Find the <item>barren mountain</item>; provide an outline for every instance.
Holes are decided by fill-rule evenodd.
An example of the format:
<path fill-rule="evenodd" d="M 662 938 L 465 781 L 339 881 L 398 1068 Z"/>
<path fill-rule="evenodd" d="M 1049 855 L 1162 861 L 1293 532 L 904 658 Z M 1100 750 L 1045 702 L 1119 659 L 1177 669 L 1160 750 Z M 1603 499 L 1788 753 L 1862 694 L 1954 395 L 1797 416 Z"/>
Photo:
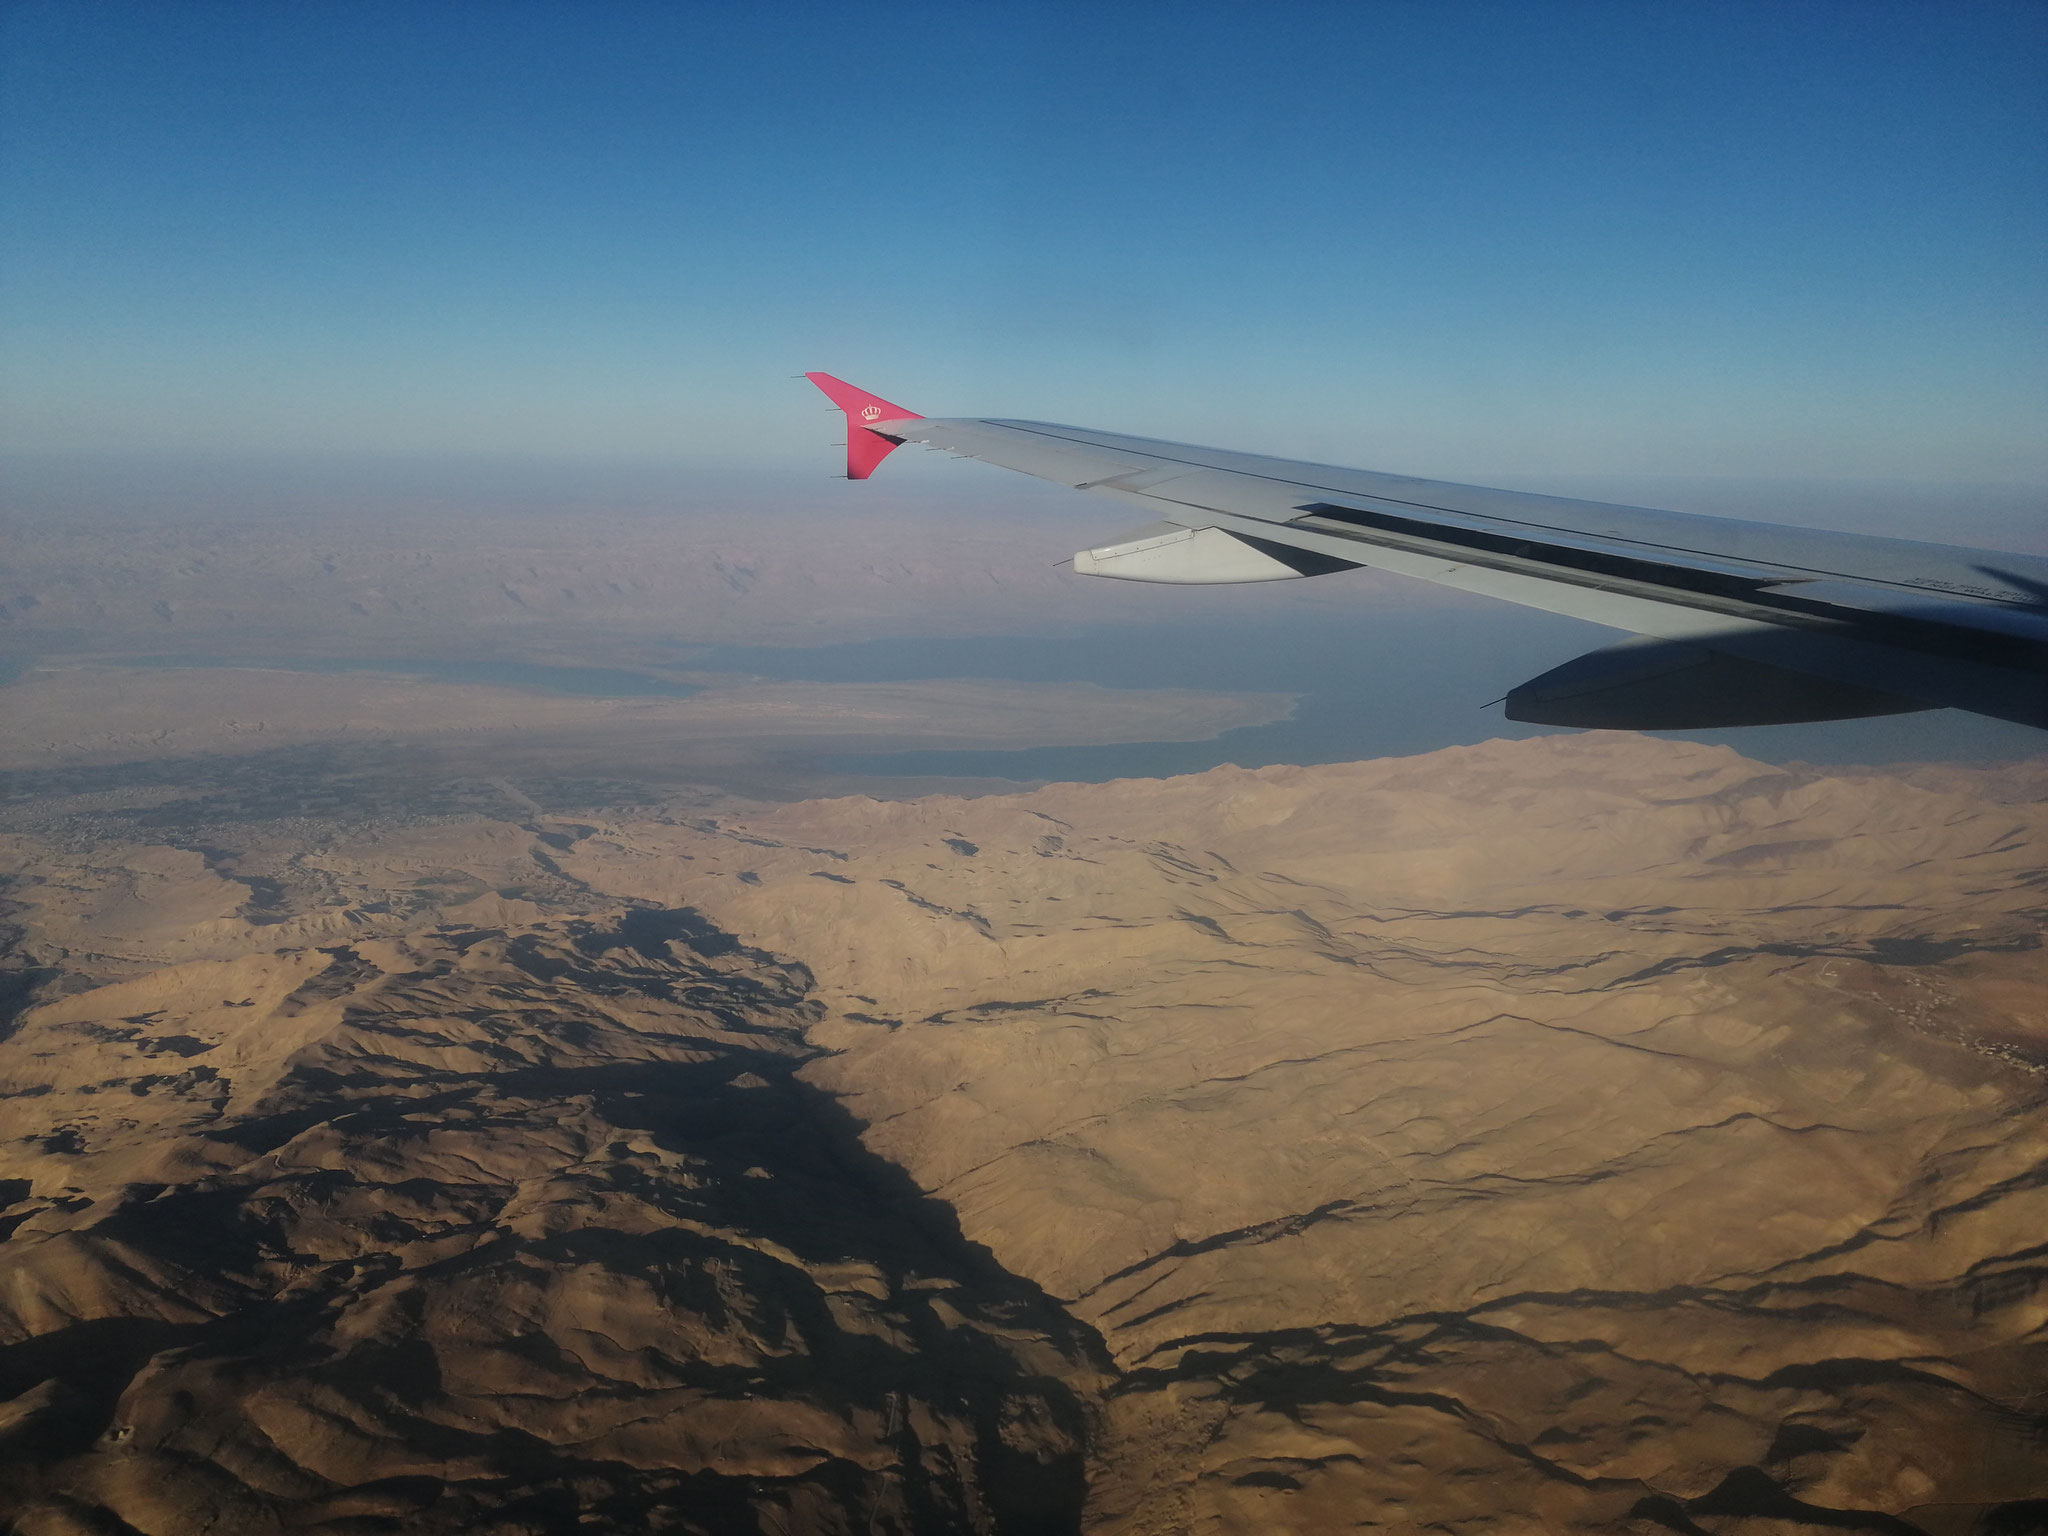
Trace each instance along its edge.
<path fill-rule="evenodd" d="M 13 916 L 26 1003 L 0 1053 L 12 1234 L 0 1249 L 8 1511 L 20 1530 L 783 1530 L 2016 1532 L 2038 1528 L 2047 1491 L 2048 996 L 2039 946 L 2048 788 L 2042 768 L 1830 774 L 1762 767 L 1719 749 L 1589 735 L 1455 749 L 1422 758 L 895 802 L 707 803 L 394 822 L 232 822 L 212 799 L 78 800 L 15 817 Z"/>
<path fill-rule="evenodd" d="M 38 1008 L 12 1043 L 10 1172 L 0 1444 L 9 1528 L 25 1532 L 1057 1529 L 1072 1526 L 1081 1497 L 1085 1398 L 1095 1374 L 1086 1330 L 962 1243 L 946 1214 L 859 1146 L 842 1111 L 791 1075 L 806 1058 L 804 976 L 680 914 L 637 909 L 607 920 L 527 925 L 512 935 L 472 929 L 228 956 L 171 966 Z"/>

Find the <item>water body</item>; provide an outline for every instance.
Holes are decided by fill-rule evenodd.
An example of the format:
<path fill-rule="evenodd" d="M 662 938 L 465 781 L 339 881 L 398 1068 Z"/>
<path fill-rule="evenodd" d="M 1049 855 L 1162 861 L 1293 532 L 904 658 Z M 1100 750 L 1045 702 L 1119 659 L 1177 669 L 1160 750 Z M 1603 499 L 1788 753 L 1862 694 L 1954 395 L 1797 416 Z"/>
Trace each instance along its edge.
<path fill-rule="evenodd" d="M 1361 605 L 1286 619 L 1098 629 L 1048 636 L 910 638 L 799 648 L 729 646 L 698 652 L 689 669 L 825 684 L 967 679 L 1294 694 L 1293 717 L 1200 741 L 830 754 L 817 759 L 825 771 L 859 776 L 1099 781 L 1200 772 L 1227 763 L 1248 767 L 1349 761 L 1407 755 L 1492 739 L 1557 734 L 1556 729 L 1507 721 L 1496 701 L 1518 683 L 1617 636 L 1581 621 L 1509 608 L 1375 610 Z M 1655 735 L 1725 744 L 1759 761 L 1826 764 L 2012 760 L 2048 752 L 2048 734 L 1950 710 L 1872 720 Z M 163 656 L 125 660 L 140 667 L 257 666 L 313 673 L 374 672 L 594 698 L 687 697 L 704 689 L 658 671 L 473 660 L 315 658 L 253 661 L 248 658 Z"/>
<path fill-rule="evenodd" d="M 357 672 L 411 676 L 435 681 L 523 688 L 550 694 L 600 698 L 687 697 L 703 692 L 703 687 L 653 673 L 627 669 L 539 665 L 512 661 L 443 661 L 420 659 L 291 658 L 254 660 L 247 658 L 168 655 L 122 659 L 121 665 L 168 668 L 247 667 L 310 673 L 340 673 Z"/>
<path fill-rule="evenodd" d="M 1557 733 L 1556 729 L 1507 721 L 1495 702 L 1522 681 L 1619 636 L 1581 621 L 1514 609 L 1360 610 L 1279 621 L 1089 631 L 1054 637 L 986 637 L 878 641 L 813 648 L 725 647 L 697 657 L 694 666 L 792 681 L 871 682 L 970 677 L 1035 682 L 1090 682 L 1109 687 L 1206 689 L 1296 693 L 1292 719 L 1240 729 L 1206 741 L 832 755 L 821 766 L 853 774 L 1097 781 L 1198 772 L 1229 762 L 1245 767 L 1349 761 L 1426 752 L 1448 746 Z M 1652 735 L 1725 744 L 1759 761 L 1825 764 L 2003 760 L 2038 756 L 2048 749 L 2048 736 L 2028 728 L 1947 710 L 1881 719 Z"/>

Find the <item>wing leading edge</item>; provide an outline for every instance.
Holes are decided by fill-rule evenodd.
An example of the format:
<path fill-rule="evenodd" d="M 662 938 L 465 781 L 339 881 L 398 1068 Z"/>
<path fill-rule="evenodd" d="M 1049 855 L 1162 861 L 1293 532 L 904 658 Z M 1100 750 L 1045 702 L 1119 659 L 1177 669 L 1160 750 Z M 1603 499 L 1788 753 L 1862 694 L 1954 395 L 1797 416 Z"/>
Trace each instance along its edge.
<path fill-rule="evenodd" d="M 923 418 L 822 374 L 806 375 L 848 414 L 848 477 L 863 478 L 896 446 L 911 441 L 1123 501 L 1147 513 L 1148 526 L 1075 556 L 1076 571 L 1119 579 L 1196 584 L 1292 579 L 1366 565 L 1609 626 L 1637 637 L 1577 659 L 1517 688 L 1505 700 L 1509 719 L 1565 725 L 1668 729 L 1847 718 L 1951 706 L 2048 729 L 2048 559 L 1944 545 L 1844 534 L 1430 481 L 1021 420 Z"/>

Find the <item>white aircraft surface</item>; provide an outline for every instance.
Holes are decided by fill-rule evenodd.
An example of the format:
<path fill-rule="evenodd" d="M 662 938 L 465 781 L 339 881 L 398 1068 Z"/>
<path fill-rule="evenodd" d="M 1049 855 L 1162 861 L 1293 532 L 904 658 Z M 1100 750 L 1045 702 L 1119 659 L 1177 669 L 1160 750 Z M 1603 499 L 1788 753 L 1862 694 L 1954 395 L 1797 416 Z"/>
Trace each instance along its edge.
<path fill-rule="evenodd" d="M 847 415 L 847 477 L 864 480 L 893 448 L 912 441 L 1130 503 L 1155 521 L 1073 558 L 1079 573 L 1146 582 L 1209 584 L 1292 579 L 1369 566 L 1605 625 L 1632 634 L 1519 685 L 1503 701 L 1510 720 L 1587 728 L 1688 729 L 1842 719 L 1952 707 L 2048 730 L 2048 559 L 1928 543 L 1820 531 L 1429 481 L 1030 421 L 924 418 L 826 374 L 806 374 Z"/>

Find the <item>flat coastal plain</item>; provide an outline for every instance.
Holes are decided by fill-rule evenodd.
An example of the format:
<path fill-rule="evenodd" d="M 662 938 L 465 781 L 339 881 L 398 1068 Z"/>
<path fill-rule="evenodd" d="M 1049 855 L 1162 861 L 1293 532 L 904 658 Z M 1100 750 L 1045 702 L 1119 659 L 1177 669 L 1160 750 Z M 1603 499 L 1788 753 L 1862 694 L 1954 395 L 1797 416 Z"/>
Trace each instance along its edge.
<path fill-rule="evenodd" d="M 2039 1528 L 2048 1482 L 2048 988 L 2041 951 L 2048 781 L 2038 765 L 1829 773 L 1758 765 L 1722 748 L 1590 734 L 1458 748 L 1414 758 L 956 796 L 749 801 L 716 791 L 499 776 L 380 806 L 343 784 L 326 808 L 237 799 L 219 764 L 135 786 L 19 782 L 5 822 L 13 991 L 0 1060 L 0 1514 L 22 1533 L 733 1531 L 2013 1532 Z"/>

